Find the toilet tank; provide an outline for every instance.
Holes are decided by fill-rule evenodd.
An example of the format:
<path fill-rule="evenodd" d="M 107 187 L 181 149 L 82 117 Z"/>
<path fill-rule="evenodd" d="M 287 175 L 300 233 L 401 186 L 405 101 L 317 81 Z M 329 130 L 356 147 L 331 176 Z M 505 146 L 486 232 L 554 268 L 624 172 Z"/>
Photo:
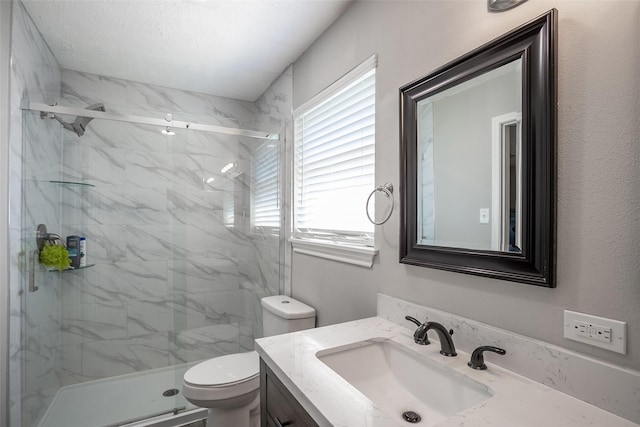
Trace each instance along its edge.
<path fill-rule="evenodd" d="M 263 326 L 264 336 L 269 336 L 282 334 L 307 329 L 315 328 L 315 309 L 299 301 L 283 295 L 277 295 L 268 297 L 261 299 L 263 318 Z"/>

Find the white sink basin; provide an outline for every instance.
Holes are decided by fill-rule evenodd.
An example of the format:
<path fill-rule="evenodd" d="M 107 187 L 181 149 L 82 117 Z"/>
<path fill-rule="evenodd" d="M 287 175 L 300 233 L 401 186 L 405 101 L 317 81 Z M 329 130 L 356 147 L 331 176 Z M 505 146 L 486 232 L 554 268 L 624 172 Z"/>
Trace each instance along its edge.
<path fill-rule="evenodd" d="M 420 415 L 421 419 L 418 424 L 422 426 L 432 426 L 491 397 L 493 393 L 485 386 L 445 366 L 411 352 L 401 346 L 389 341 L 365 341 L 341 347 L 332 348 L 318 352 L 315 356 L 351 384 L 391 417 L 402 421 L 404 412 L 412 411 Z"/>

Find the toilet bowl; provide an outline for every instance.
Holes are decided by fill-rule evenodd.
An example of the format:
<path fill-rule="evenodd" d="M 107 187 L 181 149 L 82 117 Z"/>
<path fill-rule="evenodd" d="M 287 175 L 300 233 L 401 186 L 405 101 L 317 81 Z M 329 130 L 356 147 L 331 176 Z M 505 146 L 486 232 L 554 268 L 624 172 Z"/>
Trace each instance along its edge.
<path fill-rule="evenodd" d="M 259 413 L 259 357 L 256 351 L 234 354 L 214 358 L 201 363 L 189 369 L 185 374 L 183 380 L 183 393 L 186 399 L 195 405 L 209 409 L 209 415 L 207 421 L 207 426 L 213 426 L 220 425 L 257 427 L 257 423 L 251 421 L 251 412 L 256 412 L 254 419 Z"/>
<path fill-rule="evenodd" d="M 260 386 L 259 369 L 259 355 L 254 351 L 232 354 L 209 359 L 194 366 L 183 375 L 183 396 L 196 406 L 208 408 L 207 427 L 259 427 L 259 391 Z M 286 296 L 277 295 L 262 299 L 263 313 L 263 326 L 265 335 L 274 335 L 315 327 L 315 310 L 307 305 Z"/>

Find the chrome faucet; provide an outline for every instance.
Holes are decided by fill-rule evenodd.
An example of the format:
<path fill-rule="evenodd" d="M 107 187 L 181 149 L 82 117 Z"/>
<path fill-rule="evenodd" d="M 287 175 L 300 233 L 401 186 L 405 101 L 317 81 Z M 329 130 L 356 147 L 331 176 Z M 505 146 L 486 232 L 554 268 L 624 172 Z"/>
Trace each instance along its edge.
<path fill-rule="evenodd" d="M 429 330 L 435 330 L 438 335 L 441 346 L 440 353 L 445 356 L 452 357 L 457 355 L 453 341 L 451 337 L 453 334 L 453 329 L 447 330 L 442 324 L 435 322 L 428 322 L 422 323 L 410 316 L 405 316 L 405 319 L 414 323 L 419 326 L 414 333 L 414 340 L 417 344 L 426 345 L 430 344 L 427 334 Z"/>

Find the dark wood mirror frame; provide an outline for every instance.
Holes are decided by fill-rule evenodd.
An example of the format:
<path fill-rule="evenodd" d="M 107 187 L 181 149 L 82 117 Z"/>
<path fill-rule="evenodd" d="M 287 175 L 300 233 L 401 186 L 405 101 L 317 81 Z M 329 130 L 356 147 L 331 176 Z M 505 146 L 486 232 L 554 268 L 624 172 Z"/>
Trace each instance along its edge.
<path fill-rule="evenodd" d="M 553 9 L 540 17 L 482 46 L 436 70 L 427 76 L 400 88 L 401 143 L 400 168 L 401 219 L 400 232 L 400 262 L 402 263 L 555 288 L 556 134 L 557 130 L 557 10 Z M 522 59 L 522 218 L 522 253 L 514 253 L 423 245 L 418 243 L 417 134 L 417 103 L 422 100 L 508 63 L 518 58 Z"/>

